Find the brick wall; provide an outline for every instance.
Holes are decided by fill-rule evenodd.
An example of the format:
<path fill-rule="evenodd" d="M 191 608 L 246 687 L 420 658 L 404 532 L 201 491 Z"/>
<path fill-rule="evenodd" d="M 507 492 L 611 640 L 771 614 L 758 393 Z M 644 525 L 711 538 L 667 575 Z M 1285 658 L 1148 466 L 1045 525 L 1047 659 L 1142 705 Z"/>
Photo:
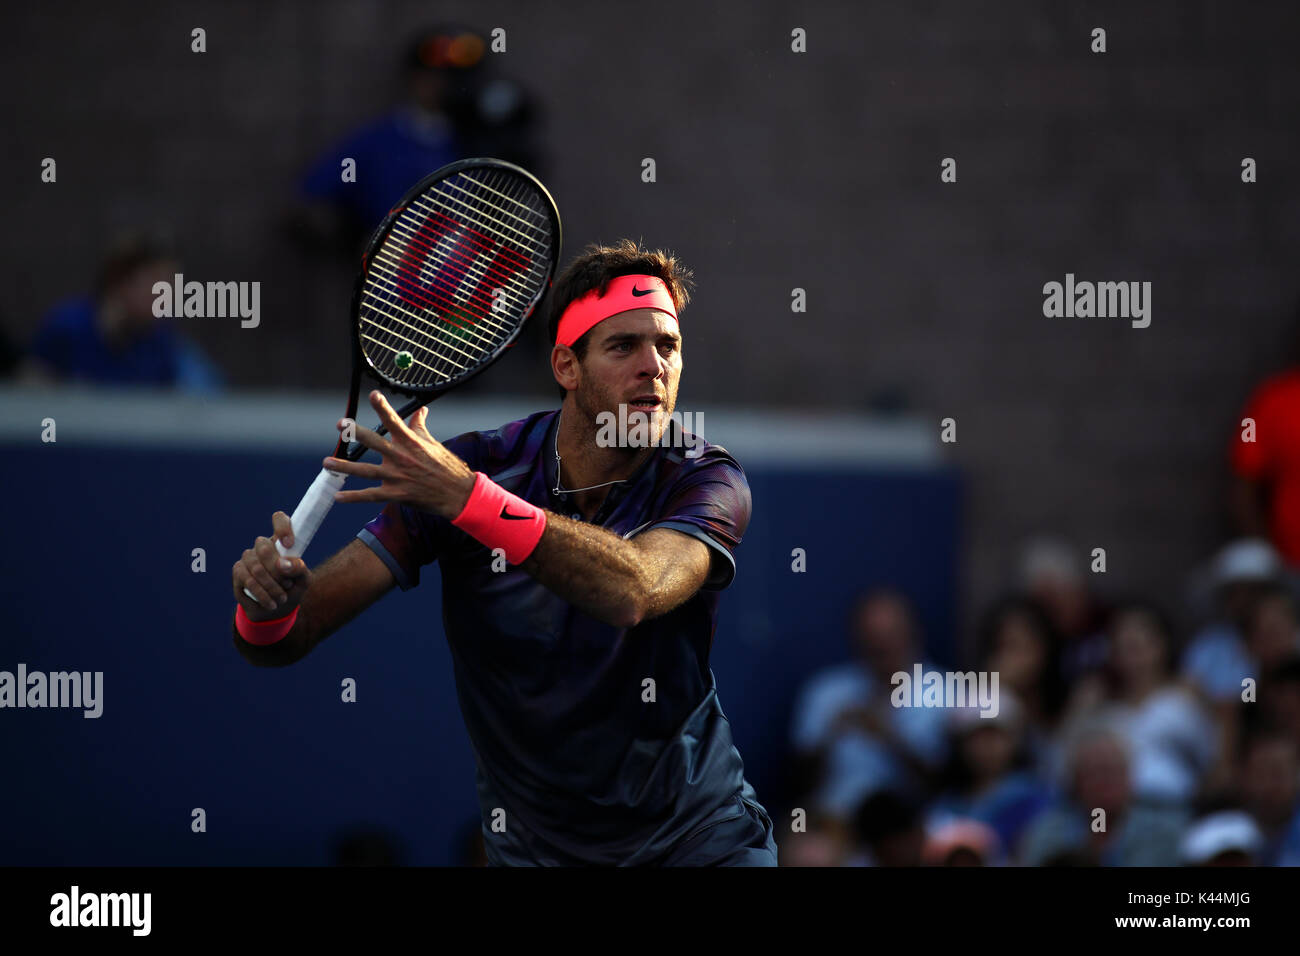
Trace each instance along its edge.
<path fill-rule="evenodd" d="M 1222 537 L 1223 446 L 1250 384 L 1282 364 L 1297 321 L 1296 245 L 1300 244 L 1300 70 L 1293 52 L 1300 6 L 1212 2 L 1077 4 L 929 2 L 865 10 L 858 4 L 444 3 L 435 13 L 509 31 L 501 70 L 528 82 L 546 104 L 547 179 L 561 206 L 570 254 L 592 239 L 632 234 L 675 248 L 697 269 L 700 293 L 685 317 L 687 369 L 682 399 L 861 409 L 888 392 L 928 419 L 958 419 L 954 459 L 970 476 L 967 613 L 997 590 L 1014 546 L 1027 534 L 1050 529 L 1109 551 L 1111 589 L 1142 589 L 1173 600 L 1185 572 Z M 57 298 L 85 287 L 105 238 L 122 226 L 153 221 L 174 226 L 192 276 L 262 281 L 263 326 L 254 332 L 217 320 L 191 330 L 239 384 L 338 388 L 347 367 L 342 337 L 352 264 L 313 261 L 295 252 L 273 227 L 305 162 L 395 96 L 394 53 L 433 8 L 423 3 L 138 3 L 129 15 L 83 1 L 29 6 L 7 24 L 1 47 L 6 126 L 0 199 L 7 214 L 4 321 L 22 339 Z M 1069 272 L 1083 279 L 1152 281 L 1153 323 L 1140 331 L 1121 320 L 1043 318 L 1041 284 Z M 549 396 L 539 337 L 493 376 Z M 788 299 L 793 286 L 808 290 L 808 313 L 792 316 Z M 39 183 L 41 157 L 58 159 L 58 184 Z M 1109 53 L 1088 52 L 1092 27 L 1107 28 Z M 1260 182 L 1240 183 L 1241 157 L 1257 158 Z M 958 183 L 939 182 L 939 160 L 957 158 Z M 789 52 L 790 29 L 808 30 L 808 53 Z M 190 53 L 189 30 L 207 29 L 208 53 Z M 640 183 L 640 159 L 656 158 L 659 182 Z"/>

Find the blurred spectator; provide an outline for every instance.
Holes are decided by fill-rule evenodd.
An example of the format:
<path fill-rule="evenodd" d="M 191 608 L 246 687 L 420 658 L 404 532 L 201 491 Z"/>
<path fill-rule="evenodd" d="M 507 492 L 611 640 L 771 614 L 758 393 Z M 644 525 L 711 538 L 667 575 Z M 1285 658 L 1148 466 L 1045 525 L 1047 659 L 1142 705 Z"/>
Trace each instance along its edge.
<path fill-rule="evenodd" d="M 1102 722 L 1078 729 L 1067 749 L 1066 786 L 1056 802 L 1029 825 L 1020 846 L 1020 861 L 1029 866 L 1097 864 L 1104 866 L 1172 866 L 1178 863 L 1178 842 L 1188 818 L 1184 811 L 1166 806 L 1152 806 L 1135 799 L 1131 785 L 1129 752 L 1123 735 Z M 1096 829 L 1100 824 L 1096 810 L 1105 810 L 1104 829 Z"/>
<path fill-rule="evenodd" d="M 1245 536 L 1267 536 L 1288 564 L 1300 567 L 1300 362 L 1294 362 L 1290 368 L 1263 381 L 1250 396 L 1234 427 L 1229 456 L 1233 480 L 1230 496 L 1230 505 L 1239 533 Z M 1253 419 L 1253 440 L 1242 440 L 1250 436 L 1241 421 Z"/>
<path fill-rule="evenodd" d="M 1251 713 L 1259 715 L 1258 723 L 1288 736 L 1300 753 L 1300 655 L 1292 655 L 1261 678 L 1257 706 Z"/>
<path fill-rule="evenodd" d="M 906 599 L 893 591 L 875 591 L 860 599 L 852 616 L 852 642 L 856 660 L 821 671 L 807 681 L 796 702 L 793 720 L 793 747 L 806 764 L 814 766 L 812 804 L 845 820 L 864 799 L 878 789 L 923 786 L 944 758 L 946 712 L 941 708 L 891 706 L 892 675 L 903 670 L 910 674 L 919 660 L 927 671 L 935 669 L 922 660 L 913 616 Z"/>
<path fill-rule="evenodd" d="M 998 837 L 993 829 L 978 821 L 966 819 L 953 819 L 929 831 L 924 844 L 922 858 L 924 864 L 930 866 L 985 866 L 998 865 L 1001 861 L 1001 851 Z"/>
<path fill-rule="evenodd" d="M 977 821 L 991 828 L 1002 847 L 1014 848 L 1025 826 L 1047 806 L 1051 798 L 1049 787 L 1034 775 L 1024 739 L 1021 709 L 1012 693 L 1001 689 L 997 716 L 981 717 L 978 707 L 957 708 L 949 711 L 952 735 L 951 750 L 947 771 L 942 781 L 943 791 L 930 808 L 929 821 L 931 828 L 956 819 Z"/>
<path fill-rule="evenodd" d="M 1180 855 L 1182 864 L 1192 866 L 1255 866 L 1262 841 L 1262 835 L 1250 816 L 1239 811 L 1221 811 L 1204 817 L 1192 824 L 1184 835 L 1180 847 Z"/>
<path fill-rule="evenodd" d="M 1250 736 L 1245 743 L 1239 780 L 1242 806 L 1258 826 L 1263 838 L 1258 860 L 1262 866 L 1300 866 L 1300 759 L 1295 742 L 1286 734 L 1276 730 L 1264 729 Z"/>
<path fill-rule="evenodd" d="M 1019 556 L 1018 585 L 1020 592 L 1037 602 L 1046 612 L 1063 645 L 1063 671 L 1068 680 L 1101 667 L 1101 640 L 1099 633 L 1103 615 L 1099 604 L 1092 594 L 1076 549 L 1065 542 L 1051 537 L 1044 537 L 1028 541 Z"/>
<path fill-rule="evenodd" d="M 312 163 L 300 184 L 301 202 L 289 217 L 291 230 L 308 245 L 350 250 L 375 228 L 401 196 L 420 179 L 440 167 L 463 157 L 486 156 L 512 161 L 536 172 L 537 157 L 532 141 L 536 107 L 528 93 L 508 78 L 490 75 L 488 40 L 476 31 L 457 24 L 448 24 L 420 33 L 409 46 L 402 60 L 403 102 L 378 119 L 354 131 Z M 343 160 L 355 161 L 355 181 L 343 180 Z"/>
<path fill-rule="evenodd" d="M 1300 651 L 1300 617 L 1294 597 L 1283 585 L 1271 585 L 1264 589 L 1256 602 L 1246 637 L 1246 648 L 1254 666 L 1252 675 L 1257 677 L 1275 670 Z"/>
<path fill-rule="evenodd" d="M 174 329 L 172 320 L 154 316 L 155 282 L 171 282 L 179 269 L 174 254 L 164 241 L 141 234 L 130 234 L 112 243 L 101 264 L 94 295 L 61 302 L 44 317 L 31 349 L 31 363 L 40 378 L 103 384 L 169 386 L 196 392 L 213 392 L 221 386 L 221 375 L 195 344 Z"/>
<path fill-rule="evenodd" d="M 1202 781 L 1218 756 L 1220 743 L 1217 725 L 1197 697 L 1175 679 L 1176 654 L 1170 625 L 1164 615 L 1148 603 L 1132 602 L 1117 606 L 1107 628 L 1108 664 L 1103 676 L 1084 679 L 1077 688 L 1072 708 L 1074 720 L 1105 716 L 1126 738 L 1132 750 L 1130 771 L 1134 793 L 1143 801 L 1188 804 L 1198 795 Z"/>
<path fill-rule="evenodd" d="M 837 867 L 845 865 L 853 850 L 853 836 L 847 825 L 834 818 L 814 812 L 809 812 L 805 832 L 785 832 L 780 838 L 778 855 L 779 865 L 785 867 Z"/>
<path fill-rule="evenodd" d="M 1275 550 L 1263 539 L 1242 539 L 1226 545 L 1214 559 L 1212 581 L 1218 618 L 1200 631 L 1188 645 L 1184 658 L 1183 674 L 1213 701 L 1235 704 L 1240 701 L 1243 679 L 1255 675 L 1255 664 L 1246 646 L 1245 636 L 1260 598 L 1268 586 L 1278 582 L 1282 564 Z"/>
<path fill-rule="evenodd" d="M 1069 690 L 1062 673 L 1061 642 L 1054 625 L 1039 603 L 1027 597 L 1011 596 L 998 601 L 985 615 L 979 629 L 977 651 L 978 669 L 999 674 L 999 688 L 1002 693 L 1010 692 L 1021 705 L 1025 740 L 1035 767 L 1048 773 L 1060 768 L 1055 733 L 1061 719 Z"/>
<path fill-rule="evenodd" d="M 853 824 L 860 852 L 850 865 L 885 867 L 913 867 L 922 865 L 926 836 L 919 807 L 921 801 L 917 795 L 905 791 L 883 790 L 873 794 L 862 802 L 853 815 Z"/>

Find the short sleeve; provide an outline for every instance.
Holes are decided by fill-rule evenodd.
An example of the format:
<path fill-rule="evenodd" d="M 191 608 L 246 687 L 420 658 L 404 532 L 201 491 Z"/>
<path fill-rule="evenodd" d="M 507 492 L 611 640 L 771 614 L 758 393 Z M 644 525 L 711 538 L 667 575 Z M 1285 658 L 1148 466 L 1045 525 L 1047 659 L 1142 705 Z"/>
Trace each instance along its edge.
<path fill-rule="evenodd" d="M 728 456 L 693 467 L 670 494 L 661 516 L 641 530 L 662 527 L 671 528 L 697 538 L 710 547 L 714 557 L 710 574 L 703 587 L 710 590 L 722 590 L 730 584 L 735 574 L 735 560 L 732 552 L 739 544 L 750 520 L 752 501 L 747 479 L 739 465 Z"/>
<path fill-rule="evenodd" d="M 1240 477 L 1255 480 L 1264 476 L 1270 465 L 1271 453 L 1269 443 L 1270 429 L 1266 420 L 1267 390 L 1262 386 L 1249 400 L 1237 424 L 1230 452 L 1230 460 L 1233 472 Z M 1241 419 L 1250 418 L 1254 420 L 1254 441 L 1243 441 Z"/>
<path fill-rule="evenodd" d="M 405 505 L 390 501 L 381 512 L 361 529 L 357 536 L 380 558 L 393 574 L 401 590 L 409 590 L 419 584 L 419 569 L 437 559 L 441 549 L 437 521 L 450 525 L 439 516 L 418 512 Z"/>

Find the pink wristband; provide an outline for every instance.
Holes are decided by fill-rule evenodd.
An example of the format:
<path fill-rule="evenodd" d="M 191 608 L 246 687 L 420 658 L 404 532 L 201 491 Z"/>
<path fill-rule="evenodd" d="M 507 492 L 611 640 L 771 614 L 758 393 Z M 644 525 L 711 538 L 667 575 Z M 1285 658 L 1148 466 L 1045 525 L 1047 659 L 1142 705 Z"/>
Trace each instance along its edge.
<path fill-rule="evenodd" d="M 481 472 L 476 472 L 475 483 L 465 507 L 451 523 L 491 549 L 502 548 L 508 563 L 519 565 L 531 554 L 544 532 L 546 523 L 545 512 L 540 508 L 505 490 Z"/>
<path fill-rule="evenodd" d="M 238 605 L 235 618 L 235 625 L 239 634 L 246 642 L 256 645 L 268 645 L 278 642 L 291 630 L 296 620 L 299 608 L 295 607 L 288 615 L 279 619 L 261 622 L 254 622 L 247 615 L 242 605 Z"/>

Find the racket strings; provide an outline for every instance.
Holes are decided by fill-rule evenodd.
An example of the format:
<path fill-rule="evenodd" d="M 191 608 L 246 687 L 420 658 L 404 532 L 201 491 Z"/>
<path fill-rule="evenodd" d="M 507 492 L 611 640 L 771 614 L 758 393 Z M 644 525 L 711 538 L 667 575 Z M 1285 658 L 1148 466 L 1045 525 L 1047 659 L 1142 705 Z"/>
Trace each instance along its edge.
<path fill-rule="evenodd" d="M 389 257 L 383 254 L 375 256 L 373 272 L 391 280 L 394 286 L 404 280 L 400 266 Z M 452 310 L 456 307 L 454 301 L 448 298 L 441 302 L 432 298 L 421 297 L 427 305 L 425 313 Z M 489 320 L 485 315 L 481 323 L 494 331 L 509 333 L 511 327 Z M 372 287 L 378 292 L 391 291 L 390 286 L 381 283 L 373 274 L 367 278 Z M 427 321 L 427 314 L 417 316 L 422 321 Z M 465 326 L 466 331 L 470 331 L 469 327 Z"/>
<path fill-rule="evenodd" d="M 540 254 L 541 248 L 535 242 L 534 234 L 538 226 L 497 206 L 474 206 L 449 191 L 437 193 L 437 197 L 443 202 L 436 202 L 432 192 L 416 200 L 414 204 L 428 212 L 428 203 L 441 211 L 454 215 L 475 214 L 481 215 L 495 227 L 492 231 L 499 235 L 505 236 L 509 233 L 509 237 L 535 254 Z M 514 218 L 528 229 L 521 229 L 495 216 L 490 215 L 491 211 Z M 472 198 L 479 199 L 481 203 L 486 201 L 462 188 L 456 187 L 462 193 Z"/>
<path fill-rule="evenodd" d="M 463 271 L 478 280 L 475 286 L 476 294 L 469 296 L 472 301 L 476 296 L 486 300 L 485 287 L 491 284 L 487 279 L 495 271 L 505 284 L 501 294 L 513 300 L 512 304 L 519 308 L 526 308 L 528 300 L 521 297 L 511 286 L 524 283 L 535 270 L 536 259 L 524 260 L 505 245 L 496 244 L 490 263 L 481 255 L 471 259 L 455 246 L 449 252 L 451 260 L 438 254 L 438 249 L 427 241 L 430 237 L 423 228 L 413 233 L 409 228 L 419 220 L 408 212 L 394 224 L 394 232 L 407 241 L 407 245 L 398 247 L 409 258 L 409 246 L 414 245 L 425 257 L 425 265 L 435 259 L 439 267 L 434 276 L 440 290 L 445 291 L 441 276 L 449 264 L 464 266 Z M 381 248 L 381 257 L 399 273 L 394 278 L 406 277 L 413 282 L 418 278 Z M 501 275 L 500 263 L 506 262 L 509 271 L 508 275 Z M 436 303 L 445 307 L 449 304 L 444 294 L 444 301 Z"/>
<path fill-rule="evenodd" d="M 389 334 L 398 340 L 398 344 L 407 345 L 420 352 L 430 352 L 443 345 L 453 349 L 466 357 L 471 364 L 479 359 L 479 354 L 468 352 L 442 341 L 437 334 L 420 327 L 419 323 L 425 323 L 424 318 L 395 304 L 389 306 L 405 312 L 405 314 L 415 322 L 407 322 L 398 316 L 388 311 L 376 308 L 380 312 L 396 326 L 407 329 L 437 344 L 432 344 L 402 335 L 397 329 L 387 325 L 382 326 L 379 330 Z M 490 348 L 494 343 L 484 340 Z"/>
<path fill-rule="evenodd" d="M 399 247 L 406 257 L 409 253 L 410 247 L 414 247 L 425 256 L 425 264 L 436 263 L 438 268 L 431 280 L 437 286 L 425 283 L 428 294 L 422 294 L 418 285 L 422 277 L 393 257 L 386 248 L 378 250 L 374 259 L 390 267 L 388 274 L 395 282 L 403 280 L 408 284 L 405 291 L 429 302 L 434 310 L 455 308 L 455 302 L 453 297 L 456 290 L 448 286 L 442 275 L 452 264 L 459 265 L 466 257 L 452 251 L 451 257 L 439 255 L 435 245 L 431 245 L 411 236 L 406 246 Z M 467 264 L 464 272 L 476 281 L 476 291 L 469 299 L 481 297 L 481 292 L 490 269 Z M 511 290 L 512 304 L 519 308 L 526 302 Z M 408 235 L 395 227 L 394 232 L 406 239 Z"/>
<path fill-rule="evenodd" d="M 549 251 L 546 241 L 546 235 L 543 231 L 541 238 L 543 244 L 539 245 L 528 236 L 523 236 L 528 243 L 528 250 L 534 254 L 526 260 L 506 245 L 498 245 L 490 268 L 486 263 L 473 262 L 468 264 L 470 271 L 476 272 L 479 278 L 498 267 L 503 259 L 511 275 L 517 275 L 522 272 L 531 272 L 536 265 L 539 256 L 544 260 Z M 430 219 L 435 214 L 433 210 L 439 211 L 455 222 L 455 217 L 464 215 L 461 210 L 433 201 L 432 192 L 414 202 Z M 420 244 L 419 233 L 413 234 L 409 231 L 409 224 L 402 221 L 405 217 L 400 217 L 393 229 L 410 242 Z M 476 180 L 470 180 L 477 185 L 483 185 L 495 195 L 501 196 L 522 206 L 522 201 Z M 535 233 L 545 229 L 545 225 L 529 224 L 520 217 L 514 216 L 518 221 L 523 222 Z M 489 228 L 483 220 L 464 217 L 481 230 Z M 516 239 L 522 234 L 515 230 L 516 235 L 508 238 Z M 486 283 L 481 282 L 477 287 L 480 292 Z M 461 189 L 467 195 L 474 195 L 467 190 Z M 460 205 L 473 209 L 461 201 Z M 523 306 L 527 300 L 516 304 Z M 537 210 L 536 215 L 543 216 L 541 212 Z"/>
<path fill-rule="evenodd" d="M 504 172 L 479 179 L 463 174 L 438 183 L 408 206 L 393 224 L 389 236 L 372 255 L 367 272 L 360 319 L 363 348 L 378 371 L 395 382 L 418 388 L 444 383 L 480 364 L 511 335 L 544 289 L 553 239 L 544 201 L 530 182 Z M 485 290 L 502 290 L 490 301 Z M 541 220 L 536 225 L 520 211 Z M 471 290 L 463 298 L 456 295 L 464 288 Z"/>

